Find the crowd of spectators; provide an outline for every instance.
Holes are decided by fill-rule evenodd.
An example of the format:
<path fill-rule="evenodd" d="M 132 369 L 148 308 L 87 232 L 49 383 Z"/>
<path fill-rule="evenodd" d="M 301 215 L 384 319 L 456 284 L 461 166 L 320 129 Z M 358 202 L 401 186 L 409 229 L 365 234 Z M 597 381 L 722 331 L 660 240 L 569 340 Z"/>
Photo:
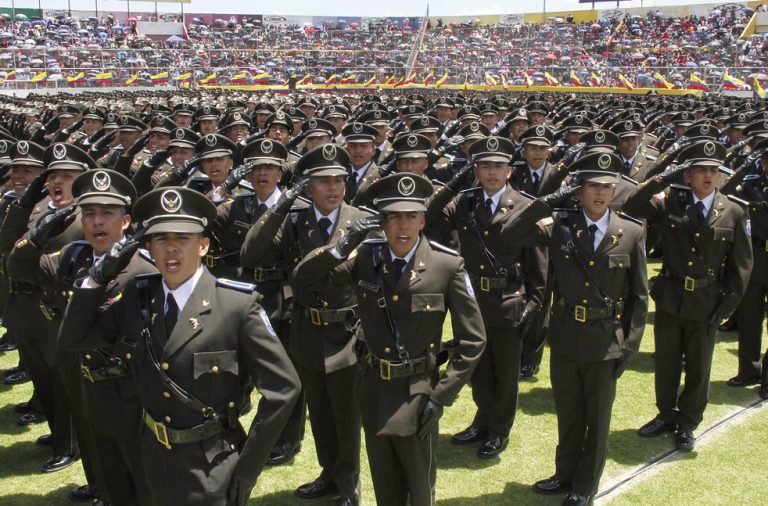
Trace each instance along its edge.
<path fill-rule="evenodd" d="M 361 84 L 373 76 L 403 76 L 414 53 L 421 78 L 432 72 L 438 77 L 448 72 L 450 83 L 482 83 L 486 73 L 512 84 L 528 84 L 527 74 L 538 85 L 545 79 L 544 72 L 563 80 L 573 72 L 583 83 L 615 84 L 620 73 L 640 86 L 651 85 L 655 71 L 683 87 L 692 72 L 711 82 L 718 81 L 724 70 L 745 80 L 768 63 L 768 39 L 760 35 L 740 37 L 753 12 L 740 7 L 727 10 L 713 10 L 708 16 L 670 17 L 659 11 L 589 23 L 574 23 L 572 18 L 550 18 L 546 24 L 484 25 L 472 22 L 454 24 L 432 19 L 422 37 L 418 22 L 399 26 L 389 23 L 363 27 L 356 23 L 310 26 L 266 27 L 246 19 L 216 20 L 210 25 L 195 17 L 185 28 L 186 37 L 164 37 L 157 41 L 137 32 L 135 17 L 119 23 L 112 15 L 79 19 L 63 14 L 42 19 L 4 16 L 0 25 L 0 69 L 4 72 L 16 71 L 15 79 L 21 81 L 45 70 L 50 82 L 83 72 L 90 82 L 97 73 L 110 72 L 118 82 L 137 73 L 141 79 L 166 70 L 173 76 L 191 72 L 196 81 L 217 70 L 220 83 L 245 70 L 249 76 L 270 73 L 270 82 L 284 83 L 290 74 L 311 75 L 312 81 L 321 83 L 331 75 L 347 76 L 353 74 Z"/>

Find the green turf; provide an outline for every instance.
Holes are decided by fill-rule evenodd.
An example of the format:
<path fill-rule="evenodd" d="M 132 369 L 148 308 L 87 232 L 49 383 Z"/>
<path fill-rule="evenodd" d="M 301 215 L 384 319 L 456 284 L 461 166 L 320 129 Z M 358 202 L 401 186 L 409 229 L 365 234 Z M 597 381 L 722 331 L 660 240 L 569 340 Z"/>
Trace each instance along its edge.
<path fill-rule="evenodd" d="M 507 450 L 497 460 L 481 461 L 474 456 L 475 447 L 457 447 L 449 444 L 450 435 L 463 429 L 471 422 L 474 410 L 469 388 L 465 388 L 454 405 L 447 409 L 440 428 L 437 492 L 439 504 L 450 505 L 478 504 L 560 504 L 562 497 L 547 498 L 532 493 L 529 488 L 533 481 L 553 475 L 556 438 L 556 422 L 549 380 L 548 357 L 545 353 L 542 370 L 536 379 L 522 382 L 518 413 Z M 766 488 L 765 465 L 759 451 L 739 451 L 744 448 L 757 449 L 766 448 L 768 415 L 764 409 L 742 426 L 728 427 L 711 445 L 703 444 L 693 453 L 611 500 L 615 504 L 631 503 L 682 504 L 758 503 Z M 46 432 L 43 424 L 24 429 L 15 424 L 18 415 L 13 412 L 13 404 L 29 399 L 31 384 L 11 388 L 0 384 L 0 505 L 43 505 L 67 503 L 66 496 L 70 489 L 85 482 L 79 464 L 53 474 L 40 474 L 40 466 L 49 455 L 49 450 L 34 446 L 35 439 Z M 673 440 L 669 435 L 649 440 L 636 436 L 635 429 L 656 415 L 653 387 L 653 327 L 649 323 L 639 354 L 620 381 L 614 411 L 609 453 L 603 480 L 603 484 L 672 447 Z M 294 488 L 317 477 L 319 470 L 308 424 L 302 451 L 291 464 L 265 470 L 254 491 L 252 503 L 266 506 L 303 503 L 314 506 L 334 504 L 333 500 L 300 501 L 291 495 Z M 721 333 L 718 338 L 713 369 L 710 401 L 701 430 L 730 413 L 757 400 L 755 387 L 737 390 L 724 384 L 737 370 L 736 333 Z M 375 504 L 365 453 L 361 456 L 363 504 Z M 16 353 L 0 356 L 0 370 L 15 365 Z M 651 276 L 659 264 L 651 264 L 648 269 Z M 753 487 L 745 496 L 739 491 Z"/>

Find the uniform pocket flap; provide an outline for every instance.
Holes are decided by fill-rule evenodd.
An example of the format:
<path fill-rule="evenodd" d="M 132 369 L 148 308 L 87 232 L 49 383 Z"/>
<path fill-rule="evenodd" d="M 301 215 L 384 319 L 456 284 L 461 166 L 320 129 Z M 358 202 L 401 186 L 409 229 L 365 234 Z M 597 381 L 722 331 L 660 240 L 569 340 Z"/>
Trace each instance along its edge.
<path fill-rule="evenodd" d="M 718 227 L 714 227 L 714 241 L 733 241 L 734 237 L 734 231 L 732 228 Z"/>
<path fill-rule="evenodd" d="M 438 311 L 443 312 L 445 311 L 444 298 L 443 294 L 413 294 L 411 297 L 411 312 L 425 312 Z"/>
<path fill-rule="evenodd" d="M 239 375 L 239 366 L 237 358 L 237 351 L 233 350 L 225 350 L 227 351 L 201 352 L 194 353 L 193 360 L 193 369 L 194 379 L 197 379 L 204 374 L 219 374 L 227 372 L 235 375 Z"/>
<path fill-rule="evenodd" d="M 630 254 L 611 254 L 608 256 L 609 268 L 630 268 Z"/>

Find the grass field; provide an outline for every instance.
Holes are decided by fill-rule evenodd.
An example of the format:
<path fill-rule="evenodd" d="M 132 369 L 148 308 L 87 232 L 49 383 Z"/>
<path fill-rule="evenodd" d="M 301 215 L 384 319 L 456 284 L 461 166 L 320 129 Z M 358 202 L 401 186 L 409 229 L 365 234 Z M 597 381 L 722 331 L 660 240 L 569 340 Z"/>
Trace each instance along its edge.
<path fill-rule="evenodd" d="M 562 496 L 542 497 L 530 491 L 532 482 L 553 475 L 556 440 L 556 420 L 549 380 L 548 357 L 545 353 L 542 370 L 535 380 L 522 382 L 518 413 L 507 450 L 497 460 L 481 461 L 475 457 L 475 448 L 453 446 L 449 442 L 450 436 L 466 427 L 472 420 L 474 409 L 469 388 L 465 388 L 454 405 L 447 409 L 441 422 L 438 452 L 438 504 L 454 506 L 476 504 L 521 504 L 554 505 L 562 502 Z M 675 458 L 627 485 L 621 493 L 601 502 L 618 504 L 762 504 L 768 485 L 768 475 L 765 471 L 765 450 L 768 446 L 768 410 L 762 406 L 753 413 L 717 431 L 699 443 L 692 454 Z M 44 423 L 27 428 L 16 425 L 13 404 L 29 399 L 31 383 L 11 388 L 0 383 L 0 505 L 37 505 L 68 504 L 67 495 L 72 488 L 85 482 L 79 464 L 51 475 L 40 473 L 40 467 L 49 454 L 49 450 L 35 446 L 35 439 L 46 432 Z M 620 381 L 614 410 L 608 460 L 603 478 L 603 485 L 671 448 L 674 440 L 670 435 L 648 440 L 636 436 L 636 429 L 656 414 L 653 383 L 652 312 L 640 352 Z M 332 500 L 303 501 L 292 496 L 293 489 L 319 475 L 310 430 L 308 426 L 302 452 L 290 464 L 265 470 L 253 494 L 252 504 L 265 505 L 305 504 L 315 506 L 335 504 Z M 755 387 L 735 390 L 725 383 L 737 370 L 736 333 L 719 333 L 715 355 L 709 406 L 699 433 L 725 416 L 758 400 Z M 375 504 L 366 457 L 362 454 L 363 504 Z M 12 353 L 0 357 L 0 370 L 15 365 L 17 355 Z M 649 265 L 650 275 L 658 264 Z M 242 422 L 250 423 L 250 416 Z"/>

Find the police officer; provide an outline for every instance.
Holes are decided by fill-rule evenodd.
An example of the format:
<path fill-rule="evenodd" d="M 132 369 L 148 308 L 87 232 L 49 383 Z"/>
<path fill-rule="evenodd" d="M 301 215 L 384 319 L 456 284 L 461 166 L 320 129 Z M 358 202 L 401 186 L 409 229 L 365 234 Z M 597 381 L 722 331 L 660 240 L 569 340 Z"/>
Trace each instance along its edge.
<path fill-rule="evenodd" d="M 643 230 L 640 222 L 610 210 L 609 206 L 622 164 L 617 156 L 605 152 L 589 155 L 578 177 L 583 187 L 565 187 L 534 201 L 520 214 L 502 224 L 502 238 L 516 245 L 537 245 L 548 247 L 554 278 L 554 301 L 548 337 L 551 349 L 551 378 L 558 423 L 558 444 L 555 459 L 555 475 L 532 486 L 535 492 L 548 495 L 569 491 L 563 505 L 590 505 L 597 490 L 605 462 L 616 383 L 633 354 L 638 350 L 647 314 L 647 285 Z M 576 192 L 582 201 L 582 208 L 563 210 L 553 215 L 552 210 Z"/>
<path fill-rule="evenodd" d="M 652 148 L 647 147 L 642 143 L 643 135 L 643 125 L 637 121 L 629 120 L 624 121 L 620 121 L 611 127 L 610 131 L 618 137 L 618 150 L 623 163 L 623 167 L 622 174 L 625 175 L 638 182 L 642 182 L 647 178 L 648 172 L 658 157 L 658 151 Z"/>
<path fill-rule="evenodd" d="M 477 140 L 469 150 L 474 166 L 474 175 L 481 186 L 460 193 L 456 199 L 455 184 L 466 176 L 460 173 L 444 187 L 440 188 L 428 207 L 426 222 L 431 235 L 440 235 L 434 229 L 449 229 L 457 231 L 466 268 L 483 315 L 487 346 L 472 376 L 472 391 L 477 411 L 471 426 L 453 437 L 450 442 L 463 445 L 481 442 L 477 456 L 486 459 L 496 457 L 506 448 L 516 412 L 522 347 L 521 328 L 532 320 L 542 303 L 547 272 L 547 255 L 541 248 L 532 249 L 510 248 L 502 244 L 500 235 L 501 223 L 505 216 L 526 206 L 530 200 L 506 184 L 512 169 L 509 164 L 515 146 L 507 139 L 493 136 Z"/>
<path fill-rule="evenodd" d="M 381 178 L 370 187 L 380 215 L 358 220 L 343 239 L 308 255 L 296 269 L 296 287 L 303 290 L 317 290 L 328 285 L 336 287 L 356 287 L 360 306 L 362 333 L 365 337 L 365 364 L 361 399 L 367 449 L 377 504 L 425 506 L 434 505 L 436 469 L 435 454 L 439 422 L 444 406 L 450 406 L 470 376 L 482 353 L 485 341 L 482 319 L 470 280 L 457 254 L 423 237 L 425 201 L 434 191 L 428 181 L 412 174 L 402 173 Z M 457 345 L 452 359 L 441 376 L 438 359 L 443 325 L 447 311 L 451 311 L 453 332 Z M 351 254 L 369 232 L 383 228 L 386 240 L 367 241 L 358 249 L 356 257 Z"/>
<path fill-rule="evenodd" d="M 86 476 L 93 487 L 81 487 L 77 495 L 81 500 L 94 496 L 103 501 L 116 504 L 134 505 L 151 503 L 141 464 L 138 442 L 140 406 L 134 385 L 121 358 L 122 353 L 112 348 L 100 348 L 78 356 L 58 350 L 59 357 L 71 356 L 70 360 L 59 359 L 57 367 L 66 389 Z M 19 280 L 40 285 L 47 292 L 42 301 L 50 318 L 49 331 L 57 334 L 75 280 L 85 276 L 90 266 L 114 244 L 125 240 L 124 234 L 130 223 L 129 209 L 136 199 L 136 192 L 128 179 L 114 171 L 100 170 L 83 173 L 74 180 L 72 193 L 80 207 L 84 240 L 72 242 L 55 255 L 43 255 L 45 246 L 56 234 L 49 221 L 34 228 L 28 240 L 20 242 L 9 257 L 9 269 Z M 136 253 L 130 263 L 108 287 L 107 296 L 117 297 L 131 277 L 157 271 L 148 259 Z M 56 218 L 66 224 L 69 208 L 64 208 Z"/>
<path fill-rule="evenodd" d="M 360 369 L 356 352 L 357 301 L 352 287 L 324 287 L 320 290 L 294 290 L 291 331 L 291 353 L 297 364 L 305 392 L 318 460 L 322 470 L 318 478 L 297 488 L 295 496 L 310 499 L 338 493 L 344 505 L 358 504 L 359 496 L 360 413 L 357 395 Z M 273 265 L 290 273 L 302 258 L 318 247 L 334 243 L 346 235 L 354 222 L 368 214 L 343 202 L 349 157 L 345 150 L 332 144 L 327 144 L 309 151 L 297 163 L 295 174 L 297 181 L 251 228 L 246 237 L 241 253 L 241 262 L 244 268 L 252 269 Z M 304 188 L 312 204 L 296 210 L 291 209 Z M 289 283 L 294 286 L 295 276 L 290 276 Z"/>
<path fill-rule="evenodd" d="M 662 240 L 664 259 L 660 275 L 654 279 L 650 293 L 657 304 L 654 326 L 655 348 L 655 386 L 658 415 L 637 431 L 642 437 L 652 437 L 677 430 L 675 445 L 680 451 L 691 451 L 695 445 L 694 431 L 702 420 L 708 399 L 710 375 L 717 325 L 735 309 L 746 289 L 752 265 L 752 250 L 746 226 L 747 214 L 743 201 L 723 195 L 717 189 L 720 179 L 719 167 L 725 156 L 725 147 L 714 141 L 701 141 L 686 147 L 678 156 L 679 164 L 670 166 L 665 172 L 646 181 L 628 199 L 624 206 L 625 211 L 663 225 Z M 688 186 L 675 185 L 665 190 L 681 173 Z M 679 392 L 681 372 L 684 368 L 686 375 L 684 388 Z"/>
<path fill-rule="evenodd" d="M 63 322 L 59 342 L 67 349 L 89 350 L 99 347 L 126 346 L 123 357 L 136 380 L 143 408 L 141 446 L 145 475 L 155 504 L 245 505 L 265 460 L 296 399 L 299 379 L 259 303 L 254 285 L 214 278 L 201 263 L 210 243 L 207 234 L 215 218 L 215 206 L 202 195 L 185 187 L 155 189 L 137 201 L 133 211 L 144 229 L 146 245 L 160 273 L 137 277 L 122 290 L 121 297 L 106 298 L 107 286 L 129 264 L 140 244 L 135 239 L 113 246 L 103 259 L 89 269 L 89 276 L 75 290 Z M 238 422 L 238 402 L 249 375 L 262 395 L 256 416 L 247 435 Z"/>
<path fill-rule="evenodd" d="M 379 178 L 379 169 L 374 159 L 375 151 L 374 140 L 378 133 L 374 127 L 358 122 L 352 122 L 341 131 L 346 143 L 346 148 L 350 155 L 351 162 L 346 183 L 345 199 L 346 203 L 354 203 L 358 191 L 364 194 L 366 190 L 373 182 Z"/>

